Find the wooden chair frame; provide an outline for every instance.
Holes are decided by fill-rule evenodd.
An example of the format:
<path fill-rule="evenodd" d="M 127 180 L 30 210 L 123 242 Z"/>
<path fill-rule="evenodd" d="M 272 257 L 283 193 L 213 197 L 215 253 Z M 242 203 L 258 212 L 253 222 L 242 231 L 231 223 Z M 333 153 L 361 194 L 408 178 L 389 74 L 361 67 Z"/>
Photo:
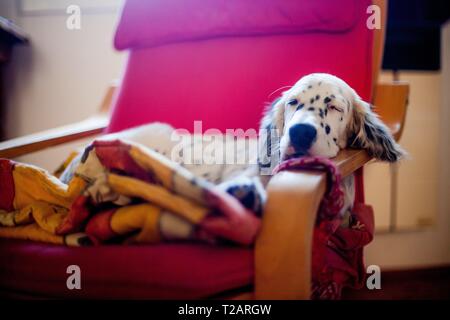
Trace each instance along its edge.
<path fill-rule="evenodd" d="M 236 298 L 277 299 L 308 299 L 310 295 L 312 234 L 317 211 L 326 188 L 325 173 L 301 171 L 283 171 L 272 177 L 268 185 L 268 198 L 263 220 L 262 228 L 255 244 L 255 285 L 254 292 L 242 294 Z M 12 158 L 102 133 L 109 123 L 108 110 L 117 86 L 112 85 L 108 90 L 101 105 L 100 112 L 94 116 L 78 123 L 14 139 L 0 143 L 0 157 Z M 400 137 L 403 128 L 410 85 L 403 83 L 378 84 L 377 82 L 382 56 L 384 41 L 384 28 L 375 32 L 373 59 L 374 95 L 373 103 L 377 106 L 377 111 L 392 130 L 396 139 Z M 372 160 L 364 150 L 342 150 L 334 160 L 343 177 L 348 176 Z M 387 0 L 373 0 L 381 8 L 383 23 L 385 25 L 387 10 Z"/>

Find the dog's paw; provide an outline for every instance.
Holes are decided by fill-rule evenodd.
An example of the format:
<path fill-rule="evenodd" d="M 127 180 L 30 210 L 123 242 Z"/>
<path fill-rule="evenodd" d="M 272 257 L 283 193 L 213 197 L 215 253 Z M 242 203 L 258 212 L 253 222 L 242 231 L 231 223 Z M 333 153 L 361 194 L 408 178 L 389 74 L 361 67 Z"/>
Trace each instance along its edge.
<path fill-rule="evenodd" d="M 225 182 L 219 185 L 219 189 L 220 188 L 236 198 L 241 202 L 244 207 L 254 212 L 258 216 L 262 215 L 265 196 L 262 186 L 258 185 L 258 180 L 245 177 L 239 177 L 239 178 Z"/>

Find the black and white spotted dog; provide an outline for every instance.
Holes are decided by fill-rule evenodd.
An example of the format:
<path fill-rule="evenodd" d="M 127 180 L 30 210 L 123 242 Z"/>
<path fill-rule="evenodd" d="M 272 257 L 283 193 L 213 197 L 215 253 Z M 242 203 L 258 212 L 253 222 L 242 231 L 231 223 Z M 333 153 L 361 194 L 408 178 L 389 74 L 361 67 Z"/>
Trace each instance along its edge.
<path fill-rule="evenodd" d="M 279 143 L 272 144 L 269 154 L 279 152 L 281 160 L 296 156 L 311 155 L 331 158 L 336 156 L 340 150 L 349 147 L 366 149 L 371 156 L 383 161 L 395 162 L 403 156 L 404 152 L 393 138 L 389 130 L 372 111 L 369 104 L 361 99 L 351 87 L 342 80 L 329 74 L 318 73 L 308 75 L 302 78 L 292 87 L 288 90 L 267 110 L 261 123 L 261 129 L 276 131 L 279 135 Z M 267 157 L 265 145 L 267 140 L 261 139 L 261 162 Z"/>
<path fill-rule="evenodd" d="M 371 109 L 370 104 L 362 100 L 352 88 L 342 80 L 330 74 L 317 73 L 305 76 L 288 90 L 267 109 L 261 124 L 261 132 L 269 132 L 264 138 L 259 140 L 259 163 L 261 169 L 269 173 L 278 162 L 293 157 L 308 156 L 321 156 L 329 158 L 335 157 L 341 149 L 350 148 L 365 148 L 371 156 L 382 161 L 395 162 L 402 158 L 405 154 L 401 147 L 397 144 L 389 130 Z M 346 202 L 343 212 L 349 209 L 353 203 L 354 195 L 354 179 L 352 175 L 343 181 L 346 198 Z"/>
<path fill-rule="evenodd" d="M 246 157 L 246 162 L 205 164 L 193 162 L 187 163 L 181 155 L 192 154 L 192 150 L 215 153 L 214 147 L 205 147 L 205 139 L 201 136 L 192 136 L 188 143 L 180 144 L 181 139 L 176 130 L 169 125 L 161 123 L 154 123 L 104 136 L 100 139 L 121 139 L 137 142 L 151 148 L 181 164 L 195 175 L 219 184 L 219 186 L 238 197 L 248 208 L 260 213 L 265 199 L 264 187 L 269 180 L 271 171 L 279 162 L 292 157 L 307 156 L 321 156 L 331 158 L 337 155 L 340 150 L 348 147 L 366 149 L 370 155 L 382 161 L 395 162 L 403 156 L 404 152 L 394 139 L 388 129 L 371 110 L 370 105 L 362 100 L 351 87 L 342 80 L 329 74 L 317 73 L 304 76 L 278 99 L 266 110 L 261 122 L 260 135 L 256 148 L 237 150 L 237 154 Z M 346 204 L 342 212 L 347 211 L 352 205 L 354 196 L 353 177 L 351 176 L 343 181 L 346 192 Z M 221 144 L 222 152 L 236 152 L 235 138 L 224 136 Z M 62 176 L 62 180 L 66 182 L 72 175 L 77 159 Z M 202 144 L 202 148 L 196 148 L 197 144 Z"/>

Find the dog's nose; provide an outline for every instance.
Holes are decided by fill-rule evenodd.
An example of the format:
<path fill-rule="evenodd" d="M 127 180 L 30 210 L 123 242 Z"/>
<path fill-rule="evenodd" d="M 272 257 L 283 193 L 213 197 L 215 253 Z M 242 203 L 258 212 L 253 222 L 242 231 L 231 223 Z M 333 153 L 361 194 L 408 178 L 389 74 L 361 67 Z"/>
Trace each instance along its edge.
<path fill-rule="evenodd" d="M 309 124 L 296 124 L 289 129 L 289 133 L 290 141 L 292 146 L 296 152 L 305 153 L 308 151 L 316 137 L 317 133 L 315 127 Z"/>

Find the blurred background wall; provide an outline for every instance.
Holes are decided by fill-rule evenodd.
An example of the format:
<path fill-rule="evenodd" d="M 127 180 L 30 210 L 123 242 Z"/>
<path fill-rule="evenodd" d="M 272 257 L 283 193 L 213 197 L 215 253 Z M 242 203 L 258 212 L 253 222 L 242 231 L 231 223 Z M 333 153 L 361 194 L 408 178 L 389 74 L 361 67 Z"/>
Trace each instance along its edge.
<path fill-rule="evenodd" d="M 1 0 L 0 5 L 0 15 L 12 20 L 26 32 L 30 40 L 30 46 L 16 46 L 13 50 L 12 60 L 6 68 L 4 75 L 4 88 L 6 92 L 6 107 L 4 127 L 7 139 L 82 120 L 97 111 L 107 88 L 111 81 L 119 78 L 126 58 L 125 54 L 113 50 L 112 41 L 119 8 L 82 13 L 80 30 L 69 30 L 66 26 L 66 20 L 69 15 L 64 12 L 22 12 L 20 0 Z M 19 159 L 36 164 L 50 170 L 58 166 L 67 151 L 84 143 L 80 142 L 27 156 Z M 24 3 L 34 5 L 29 1 Z"/>

